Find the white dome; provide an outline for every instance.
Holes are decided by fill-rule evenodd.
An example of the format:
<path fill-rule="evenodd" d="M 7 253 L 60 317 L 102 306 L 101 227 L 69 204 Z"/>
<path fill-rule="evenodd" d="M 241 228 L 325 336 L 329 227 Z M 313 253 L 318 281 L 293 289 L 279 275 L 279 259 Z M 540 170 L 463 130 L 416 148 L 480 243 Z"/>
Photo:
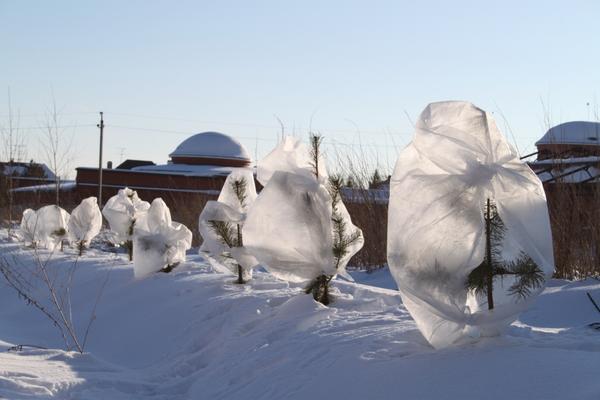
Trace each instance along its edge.
<path fill-rule="evenodd" d="M 169 156 L 172 157 L 187 157 L 210 158 L 245 160 L 250 161 L 250 157 L 247 151 L 243 145 L 235 139 L 222 133 L 214 132 L 206 132 L 196 134 L 183 141 Z"/>
<path fill-rule="evenodd" d="M 551 128 L 546 133 L 535 145 L 554 144 L 588 145 L 600 145 L 600 123 L 584 121 L 574 121 L 561 124 Z"/>

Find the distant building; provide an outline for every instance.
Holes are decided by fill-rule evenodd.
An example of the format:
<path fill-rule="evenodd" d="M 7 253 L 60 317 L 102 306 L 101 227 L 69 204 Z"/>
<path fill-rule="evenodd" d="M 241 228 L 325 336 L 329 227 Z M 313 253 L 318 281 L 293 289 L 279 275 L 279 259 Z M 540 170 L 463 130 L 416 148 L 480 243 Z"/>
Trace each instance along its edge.
<path fill-rule="evenodd" d="M 537 159 L 529 164 L 543 183 L 548 203 L 553 235 L 555 259 L 558 273 L 560 277 L 571 278 L 600 274 L 600 210 L 598 206 L 600 199 L 600 122 L 574 121 L 561 124 L 549 129 L 537 143 Z M 572 272 L 577 271 L 578 276 Z"/>
<path fill-rule="evenodd" d="M 103 169 L 103 195 L 104 201 L 118 190 L 126 186 L 137 191 L 141 198 L 150 199 L 161 196 L 166 200 L 176 194 L 195 194 L 218 195 L 228 174 L 235 168 L 250 168 L 251 160 L 247 151 L 242 144 L 233 138 L 224 134 L 216 132 L 207 132 L 194 135 L 185 140 L 169 155 L 170 159 L 167 164 L 155 165 L 152 161 L 128 160 L 113 169 Z M 99 172 L 98 168 L 78 167 L 76 181 L 76 190 L 84 197 L 98 194 L 98 186 Z"/>
<path fill-rule="evenodd" d="M 18 188 L 27 187 L 46 184 L 50 183 L 54 183 L 56 178 L 53 172 L 44 163 L 35 163 L 32 159 L 29 163 L 12 161 L 0 162 L 0 174 L 6 177 L 12 177 L 12 188 Z"/>

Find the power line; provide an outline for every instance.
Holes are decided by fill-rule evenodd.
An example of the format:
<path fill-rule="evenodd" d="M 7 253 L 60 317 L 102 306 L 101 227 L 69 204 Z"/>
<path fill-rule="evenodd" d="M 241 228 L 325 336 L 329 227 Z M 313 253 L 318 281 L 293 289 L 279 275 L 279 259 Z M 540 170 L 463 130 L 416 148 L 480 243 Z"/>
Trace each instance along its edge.
<path fill-rule="evenodd" d="M 119 125 L 114 125 L 106 125 L 106 127 L 140 131 L 144 131 L 162 133 L 166 133 L 186 135 L 191 135 L 195 132 L 185 131 L 176 131 L 152 128 L 135 127 Z M 368 144 L 354 144 L 342 143 L 336 140 L 330 140 L 325 139 L 323 143 L 327 145 L 334 146 L 359 147 L 363 146 L 370 147 L 375 147 L 390 148 L 386 145 Z M 273 142 L 277 142 L 279 140 L 275 138 L 264 138 L 244 136 L 235 135 L 235 139 L 241 139 L 259 141 Z"/>
<path fill-rule="evenodd" d="M 172 117 L 149 115 L 135 114 L 115 112 L 109 112 L 113 115 L 145 119 L 154 119 L 169 120 L 185 122 L 191 122 L 204 124 L 223 125 L 227 125 L 248 127 L 270 129 L 280 130 L 281 126 L 277 125 L 273 125 L 239 122 L 217 121 L 195 119 Z M 319 131 L 327 132 L 344 133 L 360 133 L 382 135 L 388 134 L 379 130 L 363 130 L 357 129 L 353 130 L 347 129 L 340 129 L 336 128 L 330 129 L 325 128 Z M 412 133 L 401 132 L 399 135 L 412 135 Z M 176 132 L 180 134 L 185 132 Z"/>
<path fill-rule="evenodd" d="M 93 124 L 78 124 L 74 125 L 66 125 L 56 126 L 52 125 L 46 126 L 39 126 L 23 127 L 19 127 L 15 129 L 18 130 L 29 131 L 36 130 L 41 130 L 50 128 L 55 129 L 55 128 L 60 129 L 72 128 L 87 127 L 94 127 L 97 125 Z"/>

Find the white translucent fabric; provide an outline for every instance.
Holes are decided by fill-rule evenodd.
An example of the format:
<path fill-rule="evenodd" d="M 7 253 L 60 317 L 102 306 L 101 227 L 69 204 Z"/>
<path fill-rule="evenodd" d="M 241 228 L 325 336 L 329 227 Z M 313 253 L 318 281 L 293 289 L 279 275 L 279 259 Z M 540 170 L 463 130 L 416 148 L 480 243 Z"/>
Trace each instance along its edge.
<path fill-rule="evenodd" d="M 161 198 L 155 198 L 148 210 L 135 224 L 133 253 L 134 267 L 134 276 L 139 279 L 169 266 L 186 261 L 186 251 L 192 246 L 192 232 L 182 224 L 172 221 L 170 211 Z"/>
<path fill-rule="evenodd" d="M 102 215 L 97 203 L 97 197 L 90 197 L 85 199 L 72 211 L 68 225 L 69 236 L 71 241 L 82 245 L 88 247 L 93 238 L 97 236 L 102 226 Z"/>
<path fill-rule="evenodd" d="M 308 282 L 323 274 L 328 275 L 345 274 L 346 263 L 363 245 L 362 236 L 349 246 L 347 253 L 336 266 L 333 249 L 332 199 L 326 187 L 328 177 L 323 157 L 319 161 L 319 182 L 315 178 L 308 148 L 296 139 L 288 137 L 258 165 L 259 180 L 265 187 L 249 210 L 243 230 L 245 245 L 256 258 L 276 277 L 293 282 Z M 337 211 L 346 225 L 346 233 L 350 234 L 361 231 L 354 226 L 344 205 L 340 200 L 337 206 Z"/>
<path fill-rule="evenodd" d="M 109 223 L 110 228 L 114 235 L 113 241 L 116 245 L 132 239 L 131 238 L 131 232 L 136 220 L 143 218 L 150 206 L 148 202 L 140 200 L 136 192 L 128 188 L 120 189 L 117 194 L 109 199 L 103 208 L 102 213 Z"/>
<path fill-rule="evenodd" d="M 26 209 L 23 213 L 19 231 L 17 236 L 28 245 L 33 245 L 37 244 L 36 234 L 37 220 L 37 216 L 35 210 L 31 209 Z"/>
<path fill-rule="evenodd" d="M 312 161 L 310 155 L 310 149 L 296 137 L 286 136 L 271 152 L 258 163 L 257 170 L 257 180 L 265 187 L 273 174 L 277 171 L 288 172 L 314 179 L 313 167 L 311 165 Z M 325 158 L 321 155 L 319 158 L 319 181 L 323 184 L 327 179 L 327 172 Z"/>
<path fill-rule="evenodd" d="M 248 169 L 235 169 L 230 173 L 225 182 L 217 201 L 208 201 L 199 217 L 199 232 L 203 239 L 203 243 L 200 249 L 201 252 L 208 252 L 216 258 L 226 267 L 228 271 L 237 274 L 237 264 L 242 265 L 244 279 L 250 279 L 252 275 L 252 268 L 258 265 L 256 258 L 249 253 L 245 246 L 231 248 L 221 239 L 210 225 L 210 221 L 217 221 L 230 223 L 237 236 L 237 226 L 243 226 L 248 208 L 253 204 L 257 196 L 253 173 Z M 234 189 L 234 182 L 245 180 L 246 186 L 243 204 L 239 200 Z"/>
<path fill-rule="evenodd" d="M 323 185 L 318 184 L 314 178 L 302 175 L 279 171 L 274 173 L 249 212 L 243 230 L 246 246 L 268 270 L 277 278 L 293 282 L 304 282 L 312 280 L 323 274 L 336 275 L 332 250 L 333 238 L 331 231 L 331 198 Z"/>
<path fill-rule="evenodd" d="M 436 348 L 447 346 L 467 335 L 496 335 L 512 322 L 541 289 L 523 300 L 506 294 L 510 283 L 499 280 L 494 285 L 495 308 L 491 311 L 466 289 L 467 275 L 484 260 L 485 242 L 483 208 L 488 197 L 496 203 L 499 215 L 505 224 L 505 253 L 523 251 L 532 258 L 549 279 L 554 269 L 551 233 L 544 190 L 540 181 L 499 131 L 491 115 L 467 102 L 442 102 L 431 104 L 423 111 L 417 123 L 414 139 L 400 154 L 391 180 L 388 227 L 388 262 L 405 304 L 426 339 Z"/>
<path fill-rule="evenodd" d="M 53 249 L 68 237 L 68 228 L 69 214 L 63 209 L 55 205 L 49 205 L 43 207 L 36 211 L 29 209 L 24 211 L 21 223 L 20 232 L 21 238 L 28 244 Z"/>

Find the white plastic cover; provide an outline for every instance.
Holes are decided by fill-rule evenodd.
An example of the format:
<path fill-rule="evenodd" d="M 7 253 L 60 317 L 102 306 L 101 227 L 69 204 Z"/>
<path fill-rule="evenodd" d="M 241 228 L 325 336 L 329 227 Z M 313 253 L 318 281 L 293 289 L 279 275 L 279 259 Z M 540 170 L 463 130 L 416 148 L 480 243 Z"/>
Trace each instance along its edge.
<path fill-rule="evenodd" d="M 102 213 L 109 223 L 111 231 L 113 231 L 115 237 L 113 238 L 114 244 L 120 244 L 131 239 L 131 229 L 137 220 L 143 217 L 150 207 L 148 202 L 140 200 L 136 192 L 128 188 L 120 189 L 117 194 L 109 199 L 103 208 Z"/>
<path fill-rule="evenodd" d="M 72 242 L 78 243 L 82 243 L 84 247 L 88 247 L 92 239 L 99 233 L 102 226 L 102 215 L 97 203 L 97 197 L 90 197 L 83 200 L 72 212 L 68 224 L 69 236 Z"/>
<path fill-rule="evenodd" d="M 172 221 L 170 211 L 161 198 L 155 198 L 148 210 L 135 224 L 133 253 L 134 265 L 134 277 L 140 278 L 156 272 L 169 265 L 185 262 L 187 249 L 191 248 L 192 240 L 192 232 L 182 224 Z"/>
<path fill-rule="evenodd" d="M 17 236 L 22 240 L 28 245 L 37 245 L 37 215 L 34 209 L 26 209 L 23 213 L 19 231 Z"/>
<path fill-rule="evenodd" d="M 309 149 L 294 138 L 288 137 L 258 165 L 258 177 L 260 182 L 266 185 L 254 204 L 248 211 L 246 222 L 243 229 L 245 244 L 252 254 L 276 277 L 293 282 L 308 282 L 323 274 L 328 275 L 345 274 L 345 268 L 348 261 L 363 245 L 362 237 L 349 246 L 347 254 L 341 259 L 337 269 L 332 249 L 333 245 L 332 199 L 325 185 L 328 177 L 323 157 L 319 162 L 319 182 L 312 172 Z M 346 225 L 346 233 L 361 232 L 352 223 L 345 207 L 340 200 L 336 208 Z"/>
<path fill-rule="evenodd" d="M 499 131 L 491 115 L 467 102 L 438 102 L 426 107 L 417 123 L 414 139 L 400 154 L 391 182 L 388 228 L 388 262 L 405 304 L 426 339 L 436 348 L 450 345 L 465 335 L 494 335 L 510 324 L 542 288 L 523 300 L 505 294 L 510 282 L 497 281 L 494 285 L 495 308 L 491 311 L 466 289 L 467 275 L 483 261 L 485 249 L 485 223 L 482 210 L 487 199 L 491 198 L 497 205 L 498 212 L 506 227 L 504 252 L 522 250 L 534 260 L 549 279 L 554 269 L 551 233 L 544 190 L 540 181 Z"/>
<path fill-rule="evenodd" d="M 273 174 L 277 171 L 289 172 L 309 178 L 314 180 L 313 168 L 311 162 L 310 152 L 307 146 L 296 137 L 286 136 L 271 152 L 258 163 L 257 170 L 257 180 L 265 187 Z M 326 182 L 328 176 L 324 156 L 319 156 L 319 181 L 322 183 Z"/>
<path fill-rule="evenodd" d="M 210 253 L 222 263 L 231 272 L 237 275 L 237 264 L 242 266 L 244 279 L 250 279 L 252 275 L 252 268 L 258 265 L 256 258 L 249 253 L 245 246 L 231 248 L 221 240 L 211 227 L 209 221 L 218 221 L 231 223 L 237 230 L 237 224 L 241 227 L 244 223 L 247 210 L 254 202 L 257 196 L 253 173 L 248 169 L 235 169 L 227 178 L 217 201 L 208 201 L 199 217 L 199 231 L 203 239 L 200 251 Z M 246 181 L 245 198 L 243 204 L 240 203 L 233 186 L 234 182 L 242 179 Z M 236 262 L 231 262 L 231 257 Z"/>
<path fill-rule="evenodd" d="M 63 209 L 55 205 L 49 205 L 43 207 L 36 211 L 30 209 L 26 209 L 23 214 L 20 231 L 20 236 L 26 243 L 37 246 L 53 249 L 65 239 L 68 237 L 68 228 L 69 214 Z"/>

